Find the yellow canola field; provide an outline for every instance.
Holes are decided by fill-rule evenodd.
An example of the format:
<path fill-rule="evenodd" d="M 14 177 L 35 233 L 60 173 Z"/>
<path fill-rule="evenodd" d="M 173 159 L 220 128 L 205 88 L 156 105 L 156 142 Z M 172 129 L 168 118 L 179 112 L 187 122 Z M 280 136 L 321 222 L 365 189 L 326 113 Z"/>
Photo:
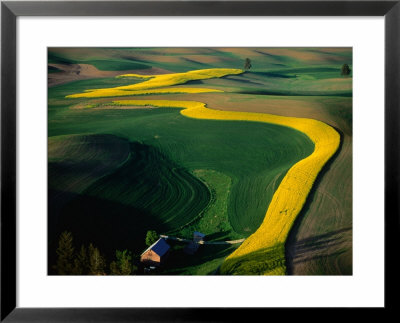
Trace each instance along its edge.
<path fill-rule="evenodd" d="M 217 68 L 213 69 L 194 70 L 182 73 L 176 73 L 157 75 L 149 75 L 127 74 L 121 75 L 117 77 L 133 77 L 148 78 L 144 82 L 129 85 L 110 88 L 85 90 L 85 92 L 66 96 L 66 98 L 89 98 L 106 97 L 119 96 L 136 95 L 158 93 L 191 93 L 214 92 L 219 90 L 205 89 L 185 89 L 181 88 L 175 92 L 171 89 L 160 89 L 157 88 L 164 88 L 164 87 L 187 83 L 189 81 L 223 77 L 223 76 L 243 73 L 243 70 L 239 69 L 232 69 Z M 158 89 L 152 92 L 148 91 L 151 89 Z"/>
<path fill-rule="evenodd" d="M 279 116 L 259 113 L 223 111 L 208 109 L 203 102 L 185 101 L 153 100 L 121 100 L 112 102 L 117 105 L 168 107 L 185 108 L 181 111 L 182 115 L 192 118 L 203 119 L 265 122 L 292 128 L 302 132 L 308 136 L 315 145 L 313 153 L 290 168 L 273 196 L 263 221 L 258 230 L 245 240 L 239 248 L 226 258 L 224 263 L 221 267 L 221 273 L 241 273 L 236 268 L 246 262 L 246 258 L 264 250 L 271 250 L 275 253 L 273 261 L 275 264 L 262 265 L 259 274 L 270 274 L 274 275 L 285 274 L 286 269 L 284 261 L 284 244 L 296 217 L 301 210 L 316 178 L 321 169 L 337 150 L 340 143 L 340 135 L 330 126 L 322 122 L 311 119 Z"/>
<path fill-rule="evenodd" d="M 68 95 L 67 98 L 79 98 L 83 97 L 88 98 L 111 97 L 134 96 L 152 94 L 190 94 L 199 93 L 220 92 L 224 91 L 214 89 L 204 88 L 186 88 L 182 87 L 180 88 L 171 88 L 153 89 L 133 91 L 127 90 L 104 89 L 91 92 L 82 93 L 78 94 Z"/>
<path fill-rule="evenodd" d="M 128 78 L 126 77 L 133 78 L 142 78 L 147 79 L 145 78 L 150 78 L 154 77 L 154 75 L 150 75 L 134 74 L 122 74 L 124 75 L 119 75 L 115 77 L 118 78 Z"/>

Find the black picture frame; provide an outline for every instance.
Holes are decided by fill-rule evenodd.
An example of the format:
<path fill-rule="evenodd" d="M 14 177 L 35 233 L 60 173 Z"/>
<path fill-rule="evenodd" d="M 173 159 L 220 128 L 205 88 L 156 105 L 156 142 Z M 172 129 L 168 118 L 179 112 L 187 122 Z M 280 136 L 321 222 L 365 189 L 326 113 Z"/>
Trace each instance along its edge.
<path fill-rule="evenodd" d="M 399 139 L 400 81 L 400 1 L 382 1 L 94 1 L 2 1 L 1 6 L 1 286 L 1 322 L 159 322 L 244 321 L 254 321 L 258 315 L 265 315 L 265 310 L 276 311 L 278 315 L 287 315 L 287 310 L 301 310 L 294 308 L 261 309 L 257 308 L 56 308 L 16 308 L 17 291 L 16 278 L 16 203 L 17 177 L 16 170 L 17 157 L 16 152 L 16 39 L 17 35 L 16 20 L 18 16 L 384 16 L 385 22 L 385 195 L 385 308 L 375 308 L 378 317 L 382 320 L 382 311 L 396 310 L 396 297 L 393 293 L 398 285 L 395 261 L 398 254 L 396 239 L 399 233 Z M 332 317 L 338 314 L 331 309 L 327 309 Z M 371 319 L 372 312 L 367 312 Z"/>

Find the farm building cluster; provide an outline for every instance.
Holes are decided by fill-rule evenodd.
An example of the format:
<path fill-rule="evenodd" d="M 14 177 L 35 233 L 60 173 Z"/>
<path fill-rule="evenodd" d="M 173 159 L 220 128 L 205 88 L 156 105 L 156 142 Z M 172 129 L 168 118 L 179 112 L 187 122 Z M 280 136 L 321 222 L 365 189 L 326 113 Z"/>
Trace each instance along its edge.
<path fill-rule="evenodd" d="M 165 262 L 169 255 L 171 247 L 166 241 L 166 237 L 160 237 L 157 241 L 147 248 L 141 255 L 140 259 L 141 263 L 148 267 L 153 268 L 162 266 Z M 193 240 L 183 240 L 188 242 L 183 251 L 187 254 L 191 255 L 195 254 L 198 249 L 200 245 L 204 243 L 205 234 L 196 231 L 193 235 Z"/>

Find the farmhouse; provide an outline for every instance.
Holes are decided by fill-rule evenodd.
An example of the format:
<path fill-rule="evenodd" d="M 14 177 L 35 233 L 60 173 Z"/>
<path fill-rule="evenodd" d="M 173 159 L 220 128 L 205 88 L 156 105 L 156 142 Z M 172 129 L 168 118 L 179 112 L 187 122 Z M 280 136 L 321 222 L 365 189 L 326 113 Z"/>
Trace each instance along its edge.
<path fill-rule="evenodd" d="M 168 256 L 170 248 L 170 247 L 163 238 L 161 238 L 158 240 L 142 253 L 141 256 L 140 260 L 143 264 L 147 265 L 156 266 L 161 266 L 165 261 Z"/>

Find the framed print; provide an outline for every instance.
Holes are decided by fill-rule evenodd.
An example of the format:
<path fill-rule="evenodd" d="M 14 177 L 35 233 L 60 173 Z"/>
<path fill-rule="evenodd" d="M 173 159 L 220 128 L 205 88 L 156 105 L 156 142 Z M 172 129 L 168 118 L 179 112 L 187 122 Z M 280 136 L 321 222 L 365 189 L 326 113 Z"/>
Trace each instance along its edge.
<path fill-rule="evenodd" d="M 6 322 L 33 321 L 75 322 L 94 321 L 234 321 L 269 310 L 311 308 L 375 308 L 379 314 L 396 306 L 390 292 L 396 284 L 394 259 L 398 226 L 398 194 L 399 22 L 400 4 L 396 1 L 105 1 L 43 2 L 2 1 L 1 184 L 1 320 Z"/>

